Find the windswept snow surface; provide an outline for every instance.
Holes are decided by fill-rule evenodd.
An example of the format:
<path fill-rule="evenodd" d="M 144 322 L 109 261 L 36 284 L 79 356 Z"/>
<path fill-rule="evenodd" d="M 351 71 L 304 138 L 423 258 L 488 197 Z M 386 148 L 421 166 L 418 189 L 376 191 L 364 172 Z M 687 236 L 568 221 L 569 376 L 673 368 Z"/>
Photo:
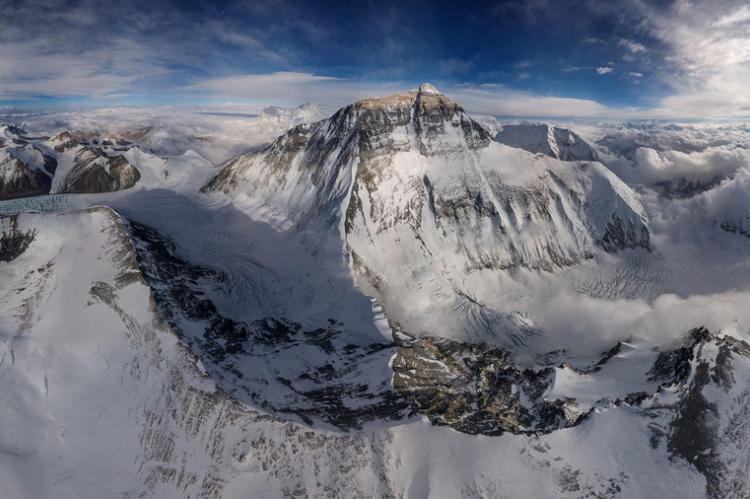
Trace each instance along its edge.
<path fill-rule="evenodd" d="M 7 497 L 541 497 L 746 497 L 748 489 L 750 331 L 750 166 L 742 159 L 748 128 L 612 125 L 575 129 L 596 151 L 600 161 L 563 161 L 497 143 L 429 85 L 406 96 L 386 97 L 386 109 L 404 125 L 355 121 L 372 115 L 341 112 L 321 125 L 306 122 L 262 149 L 223 164 L 226 176 L 210 160 L 238 151 L 239 142 L 201 149 L 192 132 L 162 118 L 121 154 L 142 173 L 134 188 L 108 193 L 43 195 L 0 202 L 0 482 Z M 489 252 L 511 245 L 518 249 L 558 245 L 577 258 L 526 266 L 535 254 L 519 250 L 502 266 Z M 648 245 L 627 245 L 612 232 L 616 218 L 648 229 Z M 643 146 L 657 151 L 670 174 L 654 175 L 653 163 L 639 163 Z M 392 381 L 395 358 L 411 361 L 408 382 L 397 387 Z M 38 117 L 34 137 L 61 132 Z M 199 191 L 216 178 L 230 179 L 227 190 Z M 658 182 L 686 177 L 702 180 L 685 189 L 680 181 L 665 188 Z M 426 100 L 423 119 L 410 113 L 417 94 Z M 286 155 L 314 139 L 320 149 Z M 105 111 L 74 119 L 99 124 Z M 170 138 L 161 153 L 153 145 L 162 132 Z M 70 172 L 62 152 L 55 177 Z M 731 167 L 714 164 L 714 154 L 731 159 Z M 378 101 L 358 104 L 379 116 Z M 703 182 L 706 170 L 717 174 L 717 182 Z M 14 137 L 17 129 L 2 128 L 0 137 Z M 348 142 L 359 133 L 373 142 Z"/>

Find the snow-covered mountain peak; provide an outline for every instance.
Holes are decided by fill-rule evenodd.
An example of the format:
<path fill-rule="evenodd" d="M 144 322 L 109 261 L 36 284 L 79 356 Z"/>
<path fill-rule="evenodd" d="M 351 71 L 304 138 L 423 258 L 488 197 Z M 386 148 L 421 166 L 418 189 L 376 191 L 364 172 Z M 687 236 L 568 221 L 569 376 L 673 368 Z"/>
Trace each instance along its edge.
<path fill-rule="evenodd" d="M 316 104 L 308 102 L 295 108 L 287 108 L 276 106 L 269 106 L 263 109 L 258 116 L 258 122 L 265 126 L 269 126 L 275 129 L 279 129 L 279 132 L 298 125 L 318 121 L 324 117 L 323 113 Z"/>
<path fill-rule="evenodd" d="M 353 129 L 360 139 L 359 146 L 369 154 L 382 149 L 383 153 L 388 154 L 401 151 L 418 150 L 420 154 L 427 156 L 454 153 L 462 153 L 485 147 L 491 142 L 491 138 L 483 127 L 471 119 L 458 104 L 446 96 L 435 91 L 433 87 L 423 85 L 420 89 L 374 98 L 363 99 L 338 111 L 332 118 L 336 123 L 345 126 L 337 133 L 348 134 Z"/>
<path fill-rule="evenodd" d="M 64 130 L 53 137 L 49 141 L 49 145 L 54 148 L 58 152 L 62 152 L 76 147 L 87 139 L 79 132 L 72 132 L 68 130 Z"/>
<path fill-rule="evenodd" d="M 358 101 L 337 111 L 330 119 L 293 128 L 264 149 L 235 158 L 202 190 L 227 193 L 236 205 L 254 217 L 286 230 L 295 226 L 337 231 L 352 262 L 360 287 L 383 304 L 390 318 L 417 336 L 434 326 L 445 336 L 464 338 L 478 335 L 471 320 L 457 313 L 445 318 L 440 310 L 457 310 L 497 316 L 498 310 L 476 310 L 478 301 L 466 297 L 479 297 L 488 292 L 487 287 L 470 284 L 516 267 L 552 271 L 593 257 L 597 252 L 649 247 L 649 230 L 643 210 L 631 190 L 600 163 L 563 161 L 499 144 L 453 100 L 436 92 L 418 90 Z M 424 306 L 403 308 L 402 303 L 413 302 L 413 296 L 423 296 Z M 515 318 L 491 319 L 518 327 Z"/>
<path fill-rule="evenodd" d="M 322 118 L 324 114 L 317 104 L 311 102 L 307 102 L 299 106 L 292 111 L 292 116 L 294 120 L 301 122 L 312 122 Z"/>
<path fill-rule="evenodd" d="M 425 82 L 420 85 L 418 89 L 418 92 L 424 94 L 440 94 L 440 93 L 432 84 Z"/>
<path fill-rule="evenodd" d="M 276 106 L 266 106 L 261 112 L 258 117 L 262 120 L 265 119 L 270 119 L 279 117 L 284 116 L 288 114 L 288 110 L 282 107 Z"/>
<path fill-rule="evenodd" d="M 524 123 L 518 124 L 504 125 L 496 135 L 495 140 L 509 146 L 523 149 L 533 153 L 540 153 L 558 159 L 566 161 L 597 161 L 597 156 L 595 150 L 573 131 L 545 123 Z"/>

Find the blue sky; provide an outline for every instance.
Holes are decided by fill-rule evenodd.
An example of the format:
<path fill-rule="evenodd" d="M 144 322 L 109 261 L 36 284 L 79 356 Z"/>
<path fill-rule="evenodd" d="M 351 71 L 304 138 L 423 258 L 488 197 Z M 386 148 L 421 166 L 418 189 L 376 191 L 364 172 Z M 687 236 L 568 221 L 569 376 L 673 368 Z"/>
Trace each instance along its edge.
<path fill-rule="evenodd" d="M 422 81 L 433 82 L 474 112 L 510 116 L 599 117 L 729 118 L 750 116 L 750 93 L 745 89 L 750 73 L 750 7 L 731 0 L 673 1 L 628 0 L 623 2 L 548 0 L 486 2 L 408 1 L 233 1 L 219 2 L 135 1 L 0 0 L 0 107 L 35 107 L 237 103 L 290 105 L 312 100 L 324 106 L 341 106 L 356 98 L 414 87 Z"/>

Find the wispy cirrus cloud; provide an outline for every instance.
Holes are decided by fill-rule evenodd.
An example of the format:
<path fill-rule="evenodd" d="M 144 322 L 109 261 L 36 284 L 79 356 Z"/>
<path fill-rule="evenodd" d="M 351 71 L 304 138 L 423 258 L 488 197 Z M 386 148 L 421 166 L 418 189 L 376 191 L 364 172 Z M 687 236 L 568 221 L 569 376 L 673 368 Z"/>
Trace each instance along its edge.
<path fill-rule="evenodd" d="M 225 2 L 162 0 L 117 3 L 107 0 L 0 0 L 0 100 L 5 104 L 42 98 L 75 98 L 94 104 L 129 103 L 134 99 L 158 103 L 190 102 L 203 97 L 224 100 L 235 97 L 296 102 L 303 99 L 327 103 L 344 103 L 368 95 L 378 95 L 416 85 L 421 80 L 438 80 L 446 90 L 462 91 L 461 81 L 482 92 L 487 81 L 504 83 L 499 99 L 518 98 L 518 103 L 482 101 L 486 112 L 538 116 L 538 102 L 547 102 L 552 116 L 575 112 L 587 117 L 641 109 L 644 118 L 716 118 L 750 116 L 750 96 L 745 87 L 750 78 L 750 7 L 737 0 L 679 0 L 669 3 L 634 0 L 613 4 L 591 0 L 576 3 L 578 15 L 562 28 L 554 22 L 570 10 L 567 1 L 504 2 L 498 7 L 469 12 L 459 9 L 422 9 L 418 3 L 391 2 L 310 8 L 300 0 L 229 0 Z M 455 43 L 445 38 L 447 32 L 461 41 L 476 35 L 477 43 Z M 500 23 L 518 30 L 493 29 Z M 545 37 L 537 36 L 540 25 L 545 27 Z M 523 66 L 534 60 L 534 69 Z M 525 50 L 506 50 L 513 45 Z"/>
<path fill-rule="evenodd" d="M 416 88 L 419 82 L 370 82 L 323 76 L 310 73 L 298 73 L 280 72 L 269 74 L 251 74 L 222 78 L 209 79 L 196 83 L 189 88 L 196 92 L 209 92 L 229 98 L 235 97 L 245 99 L 283 101 L 290 105 L 308 101 L 316 102 L 329 109 L 333 109 L 363 98 L 384 95 Z M 439 90 L 455 100 L 471 113 L 533 118 L 546 117 L 568 118 L 573 117 L 599 117 L 632 116 L 636 114 L 636 109 L 614 108 L 589 99 L 549 96 L 509 89 L 503 85 L 490 83 L 478 84 L 462 84 L 438 83 Z"/>
<path fill-rule="evenodd" d="M 46 96 L 63 97 L 103 97 L 137 92 L 168 91 L 185 80 L 210 74 L 236 70 L 238 60 L 258 67 L 293 64 L 288 53 L 278 46 L 263 41 L 230 17 L 224 18 L 211 3 L 200 4 L 187 11 L 179 2 L 167 1 L 148 2 L 141 0 L 125 3 L 98 2 L 93 0 L 29 0 L 22 2 L 0 2 L 0 99 L 20 99 Z"/>
<path fill-rule="evenodd" d="M 750 94 L 747 90 L 747 84 L 750 80 L 750 10 L 744 2 L 718 2 L 714 0 L 691 2 L 680 0 L 665 12 L 645 8 L 643 14 L 649 34 L 668 46 L 670 51 L 666 61 L 671 67 L 664 75 L 664 79 L 673 89 L 672 94 L 662 98 L 653 113 L 657 115 L 676 117 L 720 118 L 750 116 Z"/>
<path fill-rule="evenodd" d="M 743 23 L 750 22 L 750 6 L 747 5 L 743 5 L 736 10 L 728 14 L 722 16 L 712 24 L 716 27 L 722 27 L 734 25 Z"/>
<path fill-rule="evenodd" d="M 618 42 L 619 46 L 624 48 L 631 53 L 635 54 L 646 51 L 646 47 L 642 44 L 632 40 L 621 38 Z"/>

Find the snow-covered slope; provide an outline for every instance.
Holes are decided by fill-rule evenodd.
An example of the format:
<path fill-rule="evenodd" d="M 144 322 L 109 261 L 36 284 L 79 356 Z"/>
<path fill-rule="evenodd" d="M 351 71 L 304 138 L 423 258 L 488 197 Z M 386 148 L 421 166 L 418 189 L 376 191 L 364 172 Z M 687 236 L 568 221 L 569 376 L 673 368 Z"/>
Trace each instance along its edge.
<path fill-rule="evenodd" d="M 477 337 L 505 333 L 502 326 L 486 323 L 486 314 L 497 316 L 500 308 L 477 306 L 497 290 L 486 283 L 494 274 L 518 267 L 551 271 L 593 257 L 597 252 L 649 246 L 648 227 L 641 206 L 630 189 L 601 164 L 593 162 L 564 162 L 498 144 L 455 103 L 426 84 L 414 91 L 381 98 L 360 101 L 337 112 L 330 119 L 294 128 L 265 149 L 231 161 L 203 190 L 224 192 L 252 216 L 282 228 L 321 225 L 339 229 L 361 287 L 384 306 L 391 320 L 417 335 L 429 334 L 430 327 L 439 327 L 440 336 Z M 445 319 L 440 310 L 466 309 L 439 326 L 426 317 Z M 489 322 L 511 322 L 514 329 L 518 321 L 496 317 Z M 485 314 L 475 325 L 466 315 Z"/>
<path fill-rule="evenodd" d="M 111 209 L 100 207 L 60 214 L 24 214 L 0 219 L 3 250 L 0 254 L 0 296 L 3 334 L 0 338 L 0 373 L 5 382 L 1 395 L 0 474 L 6 495 L 17 498 L 131 496 L 156 497 L 199 497 L 368 496 L 375 491 L 387 497 L 535 496 L 579 497 L 581 493 L 603 497 L 638 497 L 678 493 L 682 497 L 723 497 L 748 487 L 743 473 L 748 435 L 741 423 L 750 346 L 733 335 L 696 330 L 675 348 L 657 352 L 647 343 L 619 344 L 592 366 L 541 365 L 539 370 L 520 369 L 503 350 L 434 339 L 380 346 L 369 353 L 377 362 L 362 362 L 355 345 L 339 344 L 335 329 L 307 334 L 265 320 L 266 329 L 251 333 L 238 344 L 248 346 L 244 376 L 233 373 L 241 364 L 205 365 L 204 360 L 237 356 L 234 325 L 210 319 L 218 311 L 209 299 L 218 274 L 183 260 L 156 231 L 124 219 Z M 279 406 L 246 399 L 241 390 L 267 390 L 282 402 L 280 387 L 264 384 L 257 376 L 268 368 L 304 375 L 274 382 L 295 388 L 289 395 L 329 411 L 347 389 L 362 400 L 339 400 L 350 411 L 380 407 L 362 429 L 348 426 L 349 418 L 329 420 L 336 428 L 321 426 L 320 413 L 297 407 L 308 423 L 290 422 Z M 379 400 L 364 381 L 387 366 L 391 355 L 396 376 L 389 400 Z M 215 346 L 209 333 L 192 337 L 188 324 L 203 325 L 206 321 L 222 326 Z M 405 406 L 430 418 L 437 426 L 408 416 Z M 313 357 L 326 358 L 333 364 L 311 365 Z M 306 383 L 331 389 L 300 390 Z M 352 378 L 337 386 L 341 372 Z M 354 370 L 341 354 L 352 355 Z"/>
<path fill-rule="evenodd" d="M 598 159 L 595 150 L 579 136 L 571 130 L 547 124 L 515 124 L 503 125 L 496 135 L 495 140 L 509 146 L 523 149 L 533 153 L 540 153 L 558 159 L 566 161 L 594 161 Z"/>

